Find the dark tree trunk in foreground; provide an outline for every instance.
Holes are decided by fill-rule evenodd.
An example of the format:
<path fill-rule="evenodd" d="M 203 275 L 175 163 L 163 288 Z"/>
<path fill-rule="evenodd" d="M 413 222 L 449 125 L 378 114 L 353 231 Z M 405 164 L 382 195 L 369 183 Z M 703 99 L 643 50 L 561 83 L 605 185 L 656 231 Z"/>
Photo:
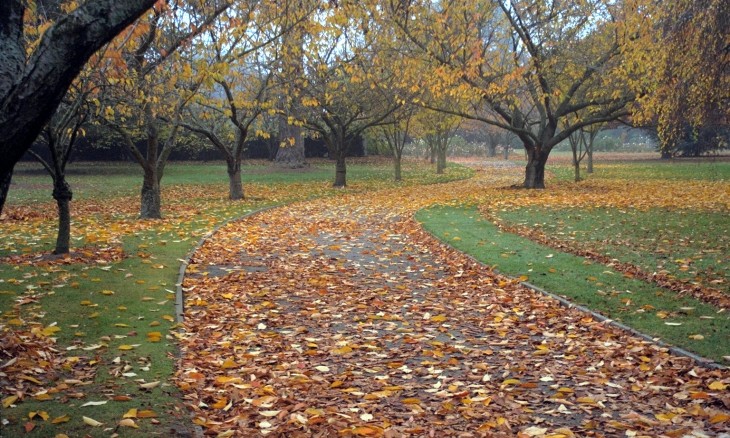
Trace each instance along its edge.
<path fill-rule="evenodd" d="M 3 179 L 0 183 L 0 217 L 2 214 L 3 208 L 7 197 L 12 179 L 12 174 L 13 174 L 12 170 L 6 174 Z"/>
<path fill-rule="evenodd" d="M 70 234 L 71 226 L 70 203 L 72 199 L 72 192 L 62 173 L 54 182 L 53 198 L 56 200 L 58 212 L 58 230 L 56 244 L 54 254 L 67 254 L 70 250 Z"/>
<path fill-rule="evenodd" d="M 63 16 L 45 32 L 36 49 L 27 58 L 25 43 L 23 16 L 25 12 L 25 2 L 21 0 L 3 0 L 0 4 L 0 155 L 0 181 L 6 181 L 17 162 L 30 147 L 61 101 L 67 89 L 92 54 L 109 41 L 153 5 L 156 0 L 88 0 L 72 12 Z"/>
<path fill-rule="evenodd" d="M 509 156 L 510 150 L 509 146 L 504 146 L 503 152 L 503 156 L 504 160 L 509 160 Z"/>

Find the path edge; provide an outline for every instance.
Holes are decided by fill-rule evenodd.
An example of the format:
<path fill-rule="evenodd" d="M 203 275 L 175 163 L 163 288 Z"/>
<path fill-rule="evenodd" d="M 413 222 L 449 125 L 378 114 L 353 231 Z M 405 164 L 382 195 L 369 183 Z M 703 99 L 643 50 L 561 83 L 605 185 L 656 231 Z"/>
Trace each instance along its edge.
<path fill-rule="evenodd" d="M 576 309 L 591 316 L 602 324 L 613 326 L 656 345 L 665 348 L 673 354 L 689 358 L 698 365 L 705 368 L 717 370 L 727 370 L 728 367 L 707 358 L 703 357 L 679 347 L 670 344 L 658 338 L 653 338 L 649 335 L 622 323 L 616 321 L 586 307 L 575 303 L 566 298 L 553 293 L 532 284 L 526 281 L 520 281 L 515 277 L 504 274 L 495 269 L 471 255 L 458 249 L 429 231 L 424 227 L 422 222 L 414 218 L 417 212 L 413 214 L 413 218 L 420 226 L 423 231 L 438 241 L 463 255 L 473 262 L 489 269 L 493 272 L 504 277 L 518 282 L 523 286 L 540 294 L 556 300 L 564 307 L 570 309 Z M 424 210 L 431 207 L 425 207 L 417 211 Z"/>
<path fill-rule="evenodd" d="M 224 227 L 234 222 L 246 219 L 253 216 L 266 211 L 281 207 L 286 204 L 279 203 L 272 205 L 256 209 L 239 216 L 228 219 L 219 224 L 202 236 L 198 242 L 185 256 L 181 262 L 176 283 L 175 302 L 175 319 L 178 324 L 184 322 L 184 296 L 185 292 L 182 286 L 186 270 L 190 263 L 193 256 L 206 242 L 210 238 Z"/>

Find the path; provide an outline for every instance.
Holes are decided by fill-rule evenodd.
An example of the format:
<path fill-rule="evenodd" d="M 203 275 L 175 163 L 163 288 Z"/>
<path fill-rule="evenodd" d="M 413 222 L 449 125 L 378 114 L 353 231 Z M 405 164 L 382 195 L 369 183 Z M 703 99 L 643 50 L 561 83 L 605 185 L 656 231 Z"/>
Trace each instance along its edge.
<path fill-rule="evenodd" d="M 435 193 L 454 192 L 464 185 L 456 182 L 450 186 L 415 188 L 398 192 L 330 198 L 269 210 L 229 225 L 215 234 L 196 254 L 186 276 L 186 332 L 182 340 L 183 355 L 178 378 L 196 421 L 211 435 L 297 437 L 366 436 L 546 436 L 721 436 L 726 426 L 730 398 L 721 381 L 727 381 L 727 372 L 698 369 L 689 361 L 572 310 L 495 274 L 427 236 L 411 218 L 413 210 L 432 201 Z"/>

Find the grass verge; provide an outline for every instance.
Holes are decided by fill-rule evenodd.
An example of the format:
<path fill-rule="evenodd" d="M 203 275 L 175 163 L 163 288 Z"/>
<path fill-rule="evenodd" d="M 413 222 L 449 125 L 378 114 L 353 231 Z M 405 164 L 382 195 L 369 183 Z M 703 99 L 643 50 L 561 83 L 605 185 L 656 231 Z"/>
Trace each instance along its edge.
<path fill-rule="evenodd" d="M 524 238 L 500 231 L 495 225 L 481 217 L 475 206 L 436 206 L 419 212 L 416 217 L 428 231 L 444 241 L 504 274 L 515 277 L 521 277 L 539 287 L 565 297 L 578 304 L 585 306 L 647 334 L 721 363 L 727 363 L 722 356 L 730 356 L 730 317 L 717 309 L 690 297 L 679 297 L 675 293 L 638 280 L 627 278 L 606 266 L 593 263 L 581 257 L 558 252 Z"/>

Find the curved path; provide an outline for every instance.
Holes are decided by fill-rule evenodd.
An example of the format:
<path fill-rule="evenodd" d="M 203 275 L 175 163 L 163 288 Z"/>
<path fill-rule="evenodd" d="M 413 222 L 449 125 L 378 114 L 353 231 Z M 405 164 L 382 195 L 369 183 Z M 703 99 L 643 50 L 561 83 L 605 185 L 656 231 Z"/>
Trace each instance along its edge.
<path fill-rule="evenodd" d="M 230 224 L 213 235 L 194 256 L 185 277 L 186 315 L 178 380 L 196 421 L 207 434 L 226 436 L 328 437 L 333 436 L 426 436 L 443 437 L 498 436 L 722 436 L 728 424 L 728 372 L 703 370 L 687 359 L 670 355 L 666 350 L 626 334 L 497 275 L 425 234 L 411 218 L 414 209 L 482 184 L 478 181 L 371 194 L 348 195 L 279 207 Z"/>

